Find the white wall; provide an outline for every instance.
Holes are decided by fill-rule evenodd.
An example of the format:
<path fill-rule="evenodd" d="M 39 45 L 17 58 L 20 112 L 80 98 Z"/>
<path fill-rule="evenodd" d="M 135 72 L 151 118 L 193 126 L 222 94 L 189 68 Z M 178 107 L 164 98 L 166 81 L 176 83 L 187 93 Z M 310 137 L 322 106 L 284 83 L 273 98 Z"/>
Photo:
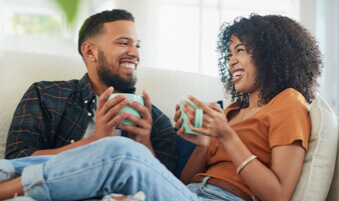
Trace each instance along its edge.
<path fill-rule="evenodd" d="M 339 115 L 339 0 L 317 0 L 316 8 L 316 37 L 319 42 L 320 49 L 323 55 L 324 67 L 323 74 L 321 78 L 320 94 L 321 94 L 335 112 L 338 117 Z"/>
<path fill-rule="evenodd" d="M 319 45 L 324 56 L 324 61 L 325 67 L 320 82 L 320 93 L 335 111 L 339 116 L 339 87 L 338 79 L 339 77 L 339 66 L 338 61 L 339 55 L 338 51 L 339 47 L 339 34 L 338 30 L 339 22 L 339 0 L 300 0 L 298 5 L 293 8 L 295 13 L 299 15 L 300 22 L 314 35 L 319 42 Z M 84 19 L 98 10 L 101 0 L 84 0 L 77 20 L 78 24 L 74 29 L 64 29 L 67 33 L 65 37 L 22 36 L 14 36 L 1 34 L 4 30 L 4 19 L 0 18 L 0 48 L 25 52 L 37 53 L 78 58 L 76 39 L 78 30 Z M 158 44 L 159 34 L 158 30 L 154 26 L 159 23 L 157 13 L 157 7 L 160 0 L 117 0 L 113 1 L 108 1 L 107 6 L 126 9 L 132 12 L 136 19 L 137 26 L 139 27 L 139 35 L 142 40 L 141 57 L 141 66 L 159 67 L 167 61 L 179 60 L 177 58 L 173 58 L 169 56 L 167 60 L 159 62 L 159 51 L 155 51 Z M 52 4 L 45 0 L 32 0 L 28 1 L 24 0 L 0 0 L 0 16 L 1 14 L 18 5 L 26 5 L 32 7 L 36 4 L 43 5 L 45 12 L 49 11 Z M 211 61 L 211 68 L 216 68 L 215 63 Z M 187 44 L 178 44 L 178 48 L 181 46 L 187 46 Z M 298 3 L 298 0 L 293 1 Z"/>

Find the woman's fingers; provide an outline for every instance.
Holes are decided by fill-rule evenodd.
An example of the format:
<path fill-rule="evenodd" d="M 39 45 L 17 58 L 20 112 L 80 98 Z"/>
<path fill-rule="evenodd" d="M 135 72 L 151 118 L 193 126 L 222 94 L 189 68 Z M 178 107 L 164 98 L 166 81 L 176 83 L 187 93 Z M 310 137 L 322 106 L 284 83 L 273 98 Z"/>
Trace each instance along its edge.
<path fill-rule="evenodd" d="M 203 110 L 205 114 L 211 115 L 213 114 L 213 110 L 207 105 L 202 102 L 196 98 L 190 95 L 188 95 L 188 99 L 194 103 L 197 107 Z"/>

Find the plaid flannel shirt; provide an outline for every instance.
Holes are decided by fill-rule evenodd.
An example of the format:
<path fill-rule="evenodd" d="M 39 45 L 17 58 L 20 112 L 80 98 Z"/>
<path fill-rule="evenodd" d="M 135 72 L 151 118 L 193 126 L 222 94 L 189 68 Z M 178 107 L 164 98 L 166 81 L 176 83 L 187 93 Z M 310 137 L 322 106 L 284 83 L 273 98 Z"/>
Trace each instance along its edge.
<path fill-rule="evenodd" d="M 93 108 L 95 105 L 95 94 L 89 81 L 88 75 L 86 73 L 81 80 L 59 81 L 50 82 L 44 81 L 35 83 L 26 91 L 15 112 L 8 134 L 5 157 L 8 159 L 23 157 L 32 155 L 36 150 L 50 149 L 62 147 L 76 141 L 81 140 L 92 117 Z M 152 105 L 152 114 L 153 122 L 151 134 L 151 142 L 157 158 L 171 171 L 174 172 L 177 158 L 176 155 L 176 135 L 169 118 L 165 115 L 156 107 Z M 127 131 L 122 131 L 122 136 L 128 136 Z"/>

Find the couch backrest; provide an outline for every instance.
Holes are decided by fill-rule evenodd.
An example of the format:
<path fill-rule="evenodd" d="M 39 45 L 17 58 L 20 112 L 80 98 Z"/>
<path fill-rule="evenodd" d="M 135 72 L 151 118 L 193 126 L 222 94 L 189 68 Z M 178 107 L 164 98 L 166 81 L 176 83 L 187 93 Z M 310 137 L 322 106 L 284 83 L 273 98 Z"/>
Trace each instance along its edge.
<path fill-rule="evenodd" d="M 64 57 L 47 55 L 9 51 L 5 51 L 0 54 L 0 148 L 0 158 L 4 157 L 4 151 L 6 142 L 6 138 L 10 123 L 12 119 L 14 111 L 24 93 L 29 87 L 34 82 L 45 80 L 47 81 L 60 80 L 80 79 L 87 70 L 80 56 L 75 58 L 71 57 Z M 150 95 L 152 103 L 162 110 L 172 121 L 175 110 L 175 104 L 190 94 L 204 101 L 211 101 L 224 100 L 226 105 L 230 103 L 224 99 L 224 94 L 223 87 L 219 78 L 192 73 L 182 72 L 139 66 L 138 73 L 137 90 L 136 94 L 140 94 L 143 89 L 147 90 Z"/>
<path fill-rule="evenodd" d="M 336 167 L 336 163 L 338 146 L 338 128 L 337 119 L 332 109 L 321 96 L 317 93 L 310 107 L 309 114 L 312 125 L 311 135 L 309 141 L 308 149 L 306 153 L 300 177 L 291 201 L 314 201 L 325 200 L 328 195 L 331 185 Z"/>
<path fill-rule="evenodd" d="M 339 199 L 339 138 L 338 141 L 338 147 L 336 161 L 336 168 L 335 168 L 332 182 L 328 195 L 326 201 L 338 201 Z M 339 118 L 337 118 L 337 122 L 338 128 L 339 126 Z M 338 136 L 339 134 L 339 128 L 338 129 Z"/>

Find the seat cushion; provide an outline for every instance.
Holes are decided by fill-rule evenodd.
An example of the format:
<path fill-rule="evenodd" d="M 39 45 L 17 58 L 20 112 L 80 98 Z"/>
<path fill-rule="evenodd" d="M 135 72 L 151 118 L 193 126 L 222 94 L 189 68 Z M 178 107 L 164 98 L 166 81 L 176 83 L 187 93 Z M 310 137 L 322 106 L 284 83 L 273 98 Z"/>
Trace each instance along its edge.
<path fill-rule="evenodd" d="M 338 141 L 338 128 L 336 116 L 327 103 L 316 93 L 316 97 L 311 105 L 309 112 L 312 124 L 312 129 L 310 138 L 308 151 L 306 153 L 301 174 L 293 196 L 291 200 L 294 201 L 316 201 L 325 200 L 331 185 L 335 166 Z"/>

